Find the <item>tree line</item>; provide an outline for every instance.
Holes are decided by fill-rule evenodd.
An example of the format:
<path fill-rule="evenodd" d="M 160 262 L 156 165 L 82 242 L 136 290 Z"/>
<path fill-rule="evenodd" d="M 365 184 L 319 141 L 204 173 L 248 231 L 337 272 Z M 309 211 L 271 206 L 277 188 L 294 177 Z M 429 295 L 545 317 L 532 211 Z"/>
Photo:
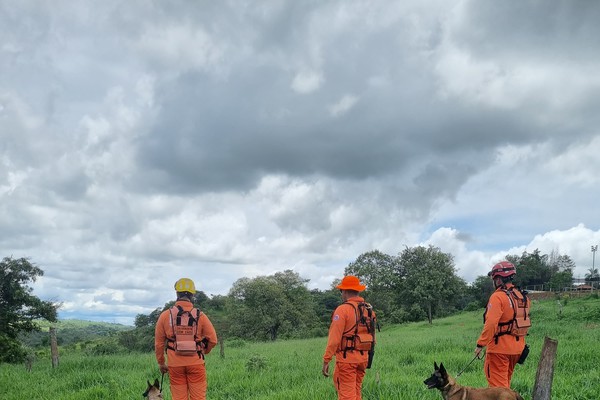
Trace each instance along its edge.
<path fill-rule="evenodd" d="M 482 309 L 494 288 L 488 276 L 479 276 L 470 284 L 458 276 L 453 256 L 434 246 L 417 246 L 406 248 L 395 256 L 376 250 L 363 253 L 345 268 L 344 275 L 357 275 L 368 287 L 362 295 L 375 307 L 381 325 L 420 321 L 429 321 L 461 311 Z M 341 302 L 340 293 L 335 287 L 340 281 L 332 282 L 330 288 L 323 290 L 307 288 L 309 281 L 290 269 L 270 275 L 251 278 L 241 278 L 234 282 L 227 295 L 208 296 L 200 290 L 195 297 L 195 305 L 208 315 L 221 338 L 233 340 L 267 341 L 281 339 L 319 337 L 326 336 L 332 313 Z M 19 333 L 37 330 L 35 319 L 56 321 L 58 304 L 42 301 L 33 296 L 27 283 L 43 275 L 43 271 L 25 259 L 4 258 L 0 264 L 0 307 L 0 361 L 13 361 L 22 359 L 24 352 L 18 340 Z M 522 287 L 544 284 L 558 290 L 571 285 L 574 264 L 570 257 L 556 253 L 544 254 L 537 250 L 519 255 L 507 255 L 506 259 L 514 264 L 517 270 L 515 284 Z M 115 343 L 102 347 L 98 351 L 114 352 L 123 350 L 138 351 L 151 351 L 153 347 L 154 326 L 161 312 L 173 305 L 171 301 L 147 314 L 138 314 L 134 320 L 134 329 L 120 332 L 112 337 Z M 62 343 L 71 343 L 68 339 L 63 338 Z"/>
<path fill-rule="evenodd" d="M 357 275 L 368 287 L 362 295 L 374 306 L 381 324 L 394 324 L 418 321 L 429 321 L 461 311 L 483 309 L 493 289 L 493 284 L 488 276 L 479 276 L 470 284 L 458 276 L 453 256 L 434 246 L 408 247 L 395 256 L 375 250 L 362 254 L 345 268 L 344 275 Z M 195 304 L 211 318 L 221 338 L 264 341 L 282 339 L 326 336 L 332 313 L 341 302 L 340 293 L 335 287 L 340 281 L 333 281 L 327 290 L 307 289 L 308 280 L 290 269 L 272 275 L 238 279 L 225 296 L 220 295 L 210 298 L 200 291 L 196 297 Z M 518 271 L 514 284 L 524 288 L 531 285 L 545 284 L 557 291 L 571 285 L 574 263 L 569 256 L 556 253 L 543 254 L 538 250 L 517 255 L 507 255 L 506 259 L 512 262 Z M 134 321 L 138 333 L 145 332 L 147 342 L 153 334 L 153 327 L 160 312 L 172 306 L 171 302 L 147 315 L 139 314 Z M 129 332 L 131 342 L 136 333 Z"/>

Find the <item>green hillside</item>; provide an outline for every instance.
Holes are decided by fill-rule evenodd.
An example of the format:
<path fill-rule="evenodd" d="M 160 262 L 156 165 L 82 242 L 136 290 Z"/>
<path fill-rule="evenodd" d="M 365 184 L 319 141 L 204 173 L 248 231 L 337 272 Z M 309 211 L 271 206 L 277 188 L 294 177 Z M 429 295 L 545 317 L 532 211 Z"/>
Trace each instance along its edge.
<path fill-rule="evenodd" d="M 322 355 L 326 338 L 282 341 L 265 343 L 225 342 L 225 358 L 219 357 L 219 347 L 206 357 L 209 384 L 208 398 L 228 400 L 245 399 L 276 400 L 311 399 L 336 399 L 331 380 L 321 376 Z M 434 321 L 432 325 L 425 323 L 415 323 L 383 327 L 378 336 L 377 352 L 373 366 L 365 378 L 363 399 L 442 399 L 438 392 L 426 389 L 423 381 L 432 373 L 434 361 L 443 362 L 451 374 L 455 375 L 469 363 L 473 356 L 473 349 L 481 328 L 481 312 L 469 312 Z M 517 366 L 513 380 L 513 388 L 520 392 L 526 399 L 530 399 L 542 345 L 545 335 L 559 341 L 554 377 L 553 400 L 588 400 L 600 398 L 600 365 L 597 360 L 600 353 L 600 299 L 591 297 L 586 299 L 563 299 L 560 308 L 556 300 L 535 301 L 531 309 L 534 326 L 528 339 L 532 351 L 525 365 Z M 153 354 L 140 354 L 97 356 L 93 357 L 81 352 L 63 350 L 59 368 L 52 370 L 48 359 L 37 360 L 30 374 L 21 365 L 0 365 L 0 387 L 6 388 L 3 399 L 12 400 L 55 398 L 66 399 L 116 399 L 139 398 L 145 387 L 146 380 L 160 377 Z M 475 361 L 458 380 L 463 385 L 481 387 L 487 385 L 482 370 L 483 361 Z M 169 399 L 167 375 L 165 379 L 165 398 Z"/>
<path fill-rule="evenodd" d="M 58 344 L 62 346 L 73 345 L 79 343 L 84 343 L 104 338 L 113 336 L 120 332 L 133 329 L 132 327 L 119 324 L 69 319 L 70 320 L 60 320 L 56 323 L 51 323 L 44 320 L 37 321 L 41 331 L 24 334 L 21 338 L 24 344 L 32 348 L 47 347 L 49 342 L 48 331 L 49 327 L 53 326 L 56 328 Z"/>

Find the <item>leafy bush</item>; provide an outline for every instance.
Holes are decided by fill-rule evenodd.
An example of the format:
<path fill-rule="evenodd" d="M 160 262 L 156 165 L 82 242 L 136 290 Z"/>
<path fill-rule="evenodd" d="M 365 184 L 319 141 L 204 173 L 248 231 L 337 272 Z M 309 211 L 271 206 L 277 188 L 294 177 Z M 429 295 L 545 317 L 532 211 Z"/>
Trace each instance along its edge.
<path fill-rule="evenodd" d="M 227 347 L 236 348 L 242 348 L 246 346 L 247 344 L 247 342 L 245 340 L 236 338 L 228 341 L 225 343 Z"/>
<path fill-rule="evenodd" d="M 413 304 L 410 308 L 408 312 L 408 319 L 410 321 L 422 321 L 427 319 L 427 315 L 426 313 L 421 306 L 417 304 Z"/>
<path fill-rule="evenodd" d="M 255 354 L 250 357 L 246 364 L 246 368 L 248 372 L 264 370 L 267 366 L 267 358 L 264 356 L 259 354 Z"/>
<path fill-rule="evenodd" d="M 86 348 L 85 352 L 90 355 L 112 355 L 122 353 L 127 351 L 114 340 L 109 341 L 104 341 L 96 343 Z"/>
<path fill-rule="evenodd" d="M 464 311 L 474 311 L 481 310 L 482 308 L 479 302 L 480 301 L 471 301 L 464 309 Z"/>
<path fill-rule="evenodd" d="M 395 324 L 403 323 L 408 322 L 410 318 L 409 313 L 403 308 L 401 307 L 391 312 L 388 318 L 390 323 Z"/>
<path fill-rule="evenodd" d="M 4 334 L 0 333 L 0 363 L 4 362 L 11 363 L 18 363 L 23 362 L 27 354 L 26 349 L 16 340 L 11 338 Z"/>
<path fill-rule="evenodd" d="M 145 327 L 137 328 L 132 330 L 120 332 L 118 335 L 118 343 L 124 348 L 130 351 L 145 352 L 150 352 L 154 350 L 154 326 L 143 326 Z"/>

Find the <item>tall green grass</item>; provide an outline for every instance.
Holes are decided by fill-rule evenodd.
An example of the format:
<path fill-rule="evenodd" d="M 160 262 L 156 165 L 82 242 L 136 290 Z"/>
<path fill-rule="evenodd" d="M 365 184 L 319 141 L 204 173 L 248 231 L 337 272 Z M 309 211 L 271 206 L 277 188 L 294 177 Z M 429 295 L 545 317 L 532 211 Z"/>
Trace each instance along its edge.
<path fill-rule="evenodd" d="M 363 385 L 363 399 L 442 399 L 438 391 L 426 389 L 423 381 L 432 373 L 434 361 L 443 362 L 450 373 L 455 375 L 472 360 L 475 342 L 481 329 L 481 312 L 470 312 L 434 321 L 432 325 L 425 323 L 416 323 L 397 326 L 384 326 L 379 334 L 374 365 L 368 372 Z M 241 341 L 226 342 L 225 358 L 220 358 L 218 348 L 207 356 L 208 399 L 267 399 L 271 400 L 316 399 L 336 399 L 331 379 L 321 376 L 322 356 L 326 339 L 316 339 L 281 341 L 270 343 L 245 343 Z M 553 399 L 576 400 L 600 399 L 600 299 L 569 299 L 561 312 L 556 300 L 534 302 L 532 309 L 534 325 L 528 340 L 531 347 L 531 353 L 525 365 L 516 367 L 512 385 L 526 399 L 530 399 L 542 345 L 545 335 L 559 341 L 554 377 Z M 81 352 L 62 353 L 59 368 L 51 369 L 50 360 L 37 360 L 30 373 L 21 365 L 0 365 L 0 399 L 12 400 L 49 399 L 139 399 L 146 386 L 146 381 L 160 377 L 153 354 L 135 355 L 87 356 Z M 482 370 L 482 361 L 476 360 L 458 379 L 460 384 L 482 388 L 486 383 Z M 170 399 L 167 375 L 164 380 L 165 398 Z"/>

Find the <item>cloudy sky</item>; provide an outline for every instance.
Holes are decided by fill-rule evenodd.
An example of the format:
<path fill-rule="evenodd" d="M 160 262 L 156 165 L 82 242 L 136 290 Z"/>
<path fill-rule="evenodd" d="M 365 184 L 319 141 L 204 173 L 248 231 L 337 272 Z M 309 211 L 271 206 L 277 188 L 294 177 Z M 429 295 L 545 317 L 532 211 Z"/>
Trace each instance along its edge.
<path fill-rule="evenodd" d="M 591 245 L 600 243 L 600 3 L 585 1 L 469 1 L 463 0 L 361 1 L 103 1 L 56 2 L 0 0 L 0 256 L 27 257 L 46 272 L 33 286 L 38 297 L 63 302 L 60 317 L 130 323 L 137 313 L 147 313 L 173 299 L 173 281 L 182 276 L 191 277 L 206 294 L 226 294 L 235 280 L 292 269 L 310 280 L 309 287 L 326 289 L 360 253 L 376 249 L 396 255 L 407 246 L 434 244 L 454 256 L 458 273 L 469 282 L 505 255 L 537 250 L 569 255 L 578 265 L 574 275 L 582 277 L 592 265 Z"/>

